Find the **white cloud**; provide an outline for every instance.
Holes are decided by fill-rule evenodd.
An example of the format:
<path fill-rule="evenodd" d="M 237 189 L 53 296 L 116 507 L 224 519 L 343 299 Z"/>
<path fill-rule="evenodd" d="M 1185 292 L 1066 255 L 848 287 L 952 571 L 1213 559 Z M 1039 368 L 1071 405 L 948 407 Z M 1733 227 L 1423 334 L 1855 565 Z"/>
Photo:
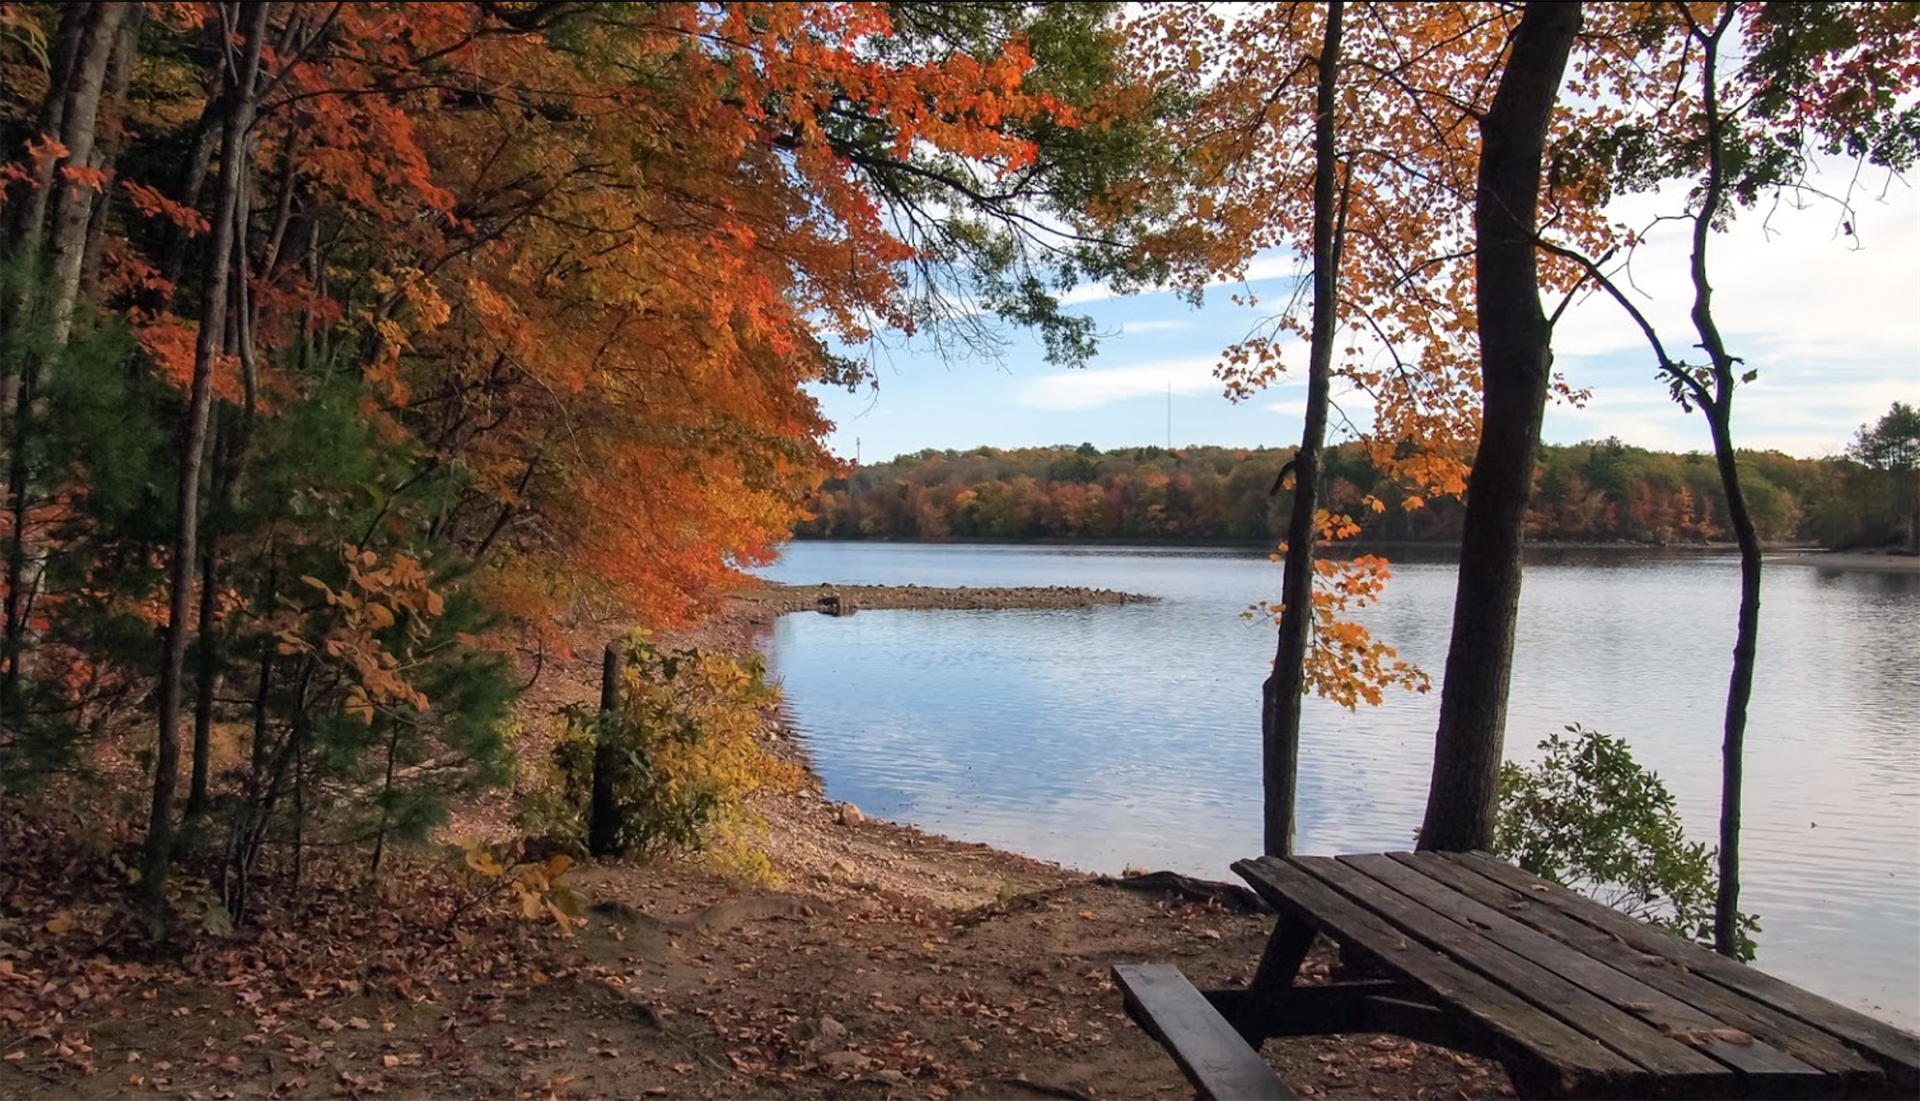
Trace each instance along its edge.
<path fill-rule="evenodd" d="M 1120 330 L 1122 334 L 1131 335 L 1159 332 L 1183 331 L 1192 327 L 1192 321 L 1187 319 L 1155 319 L 1153 320 L 1132 320 L 1122 323 Z"/>
<path fill-rule="evenodd" d="M 1896 183 L 1882 201 L 1861 201 L 1850 219 L 1831 204 L 1742 211 L 1730 232 L 1711 235 L 1708 256 L 1715 312 L 1730 350 L 1767 376 L 1788 368 L 1817 367 L 1821 373 L 1862 371 L 1880 376 L 1897 375 L 1903 363 L 1908 384 L 1920 383 L 1920 195 Z M 1628 294 L 1654 325 L 1671 357 L 1702 360 L 1688 312 L 1693 296 L 1687 273 L 1690 243 L 1684 224 L 1670 223 L 1655 228 L 1633 258 Z M 1616 356 L 1639 361 L 1650 376 L 1653 359 L 1642 335 L 1616 303 L 1604 295 L 1590 295 L 1572 308 L 1555 331 L 1555 347 L 1561 365 L 1579 385 L 1578 372 L 1594 360 Z M 1676 208 L 1673 198 L 1646 197 L 1621 206 L 1628 221 Z M 1849 220 L 1856 235 L 1843 233 L 1841 221 Z"/>
<path fill-rule="evenodd" d="M 1262 253 L 1251 261 L 1242 277 L 1234 279 L 1217 279 L 1206 284 L 1207 289 L 1244 286 L 1279 279 L 1305 278 L 1308 273 L 1300 258 L 1289 252 L 1276 252 Z M 1087 304 L 1125 297 L 1143 299 L 1172 292 L 1167 289 L 1148 290 L 1135 295 L 1121 296 L 1105 283 L 1091 283 L 1077 286 L 1059 296 L 1060 303 L 1071 305 Z"/>
<path fill-rule="evenodd" d="M 1048 410 L 1074 410 L 1089 409 L 1133 398 L 1164 396 L 1170 391 L 1182 395 L 1220 392 L 1221 384 L 1212 372 L 1218 358 L 1210 355 L 1148 362 L 1126 366 L 1055 372 L 1025 381 L 1015 397 L 1020 404 Z"/>

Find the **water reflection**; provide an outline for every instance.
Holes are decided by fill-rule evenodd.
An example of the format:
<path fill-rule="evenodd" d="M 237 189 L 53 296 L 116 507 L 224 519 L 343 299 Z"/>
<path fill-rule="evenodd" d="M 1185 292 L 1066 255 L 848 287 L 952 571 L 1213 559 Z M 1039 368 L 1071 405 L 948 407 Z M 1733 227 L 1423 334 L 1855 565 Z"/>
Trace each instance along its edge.
<path fill-rule="evenodd" d="M 1082 867 L 1110 870 L 1137 863 L 1216 877 L 1259 846 L 1258 686 L 1272 657 L 1272 629 L 1240 621 L 1239 611 L 1278 590 L 1279 570 L 1258 553 L 1172 549 L 800 544 L 771 572 L 784 580 L 978 585 L 1069 584 L 1153 592 L 1162 604 L 1052 612 L 863 612 L 858 617 L 786 616 L 774 625 L 767 650 L 831 794 L 873 812 Z M 1759 667 L 1748 734 L 1745 905 L 1763 915 L 1762 964 L 1787 978 L 1910 1023 L 1920 1018 L 1920 724 L 1920 583 L 1913 577 L 1784 565 L 1767 571 Z M 1509 755 L 1529 759 L 1538 739 L 1572 721 L 1621 735 L 1673 789 L 1695 835 L 1710 841 L 1717 813 L 1719 729 L 1737 605 L 1738 564 L 1723 556 L 1667 556 L 1582 550 L 1538 553 L 1526 577 L 1509 714 Z M 1298 841 L 1310 853 L 1406 848 L 1424 806 L 1438 691 L 1355 714 L 1311 700 L 1306 708 Z M 1387 600 L 1366 614 L 1369 627 L 1439 679 L 1449 635 L 1455 573 L 1439 556 L 1397 552 Z"/>

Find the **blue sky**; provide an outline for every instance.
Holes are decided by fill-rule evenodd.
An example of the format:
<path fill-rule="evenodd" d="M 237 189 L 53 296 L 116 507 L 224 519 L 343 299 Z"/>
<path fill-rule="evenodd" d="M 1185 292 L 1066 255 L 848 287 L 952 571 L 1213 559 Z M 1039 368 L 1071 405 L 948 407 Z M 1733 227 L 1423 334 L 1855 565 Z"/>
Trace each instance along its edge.
<path fill-rule="evenodd" d="M 837 426 L 829 441 L 836 454 L 872 462 L 924 448 L 1013 447 L 1088 441 L 1102 448 L 1168 443 L 1169 404 L 1173 445 L 1293 446 L 1300 434 L 1304 387 L 1297 375 L 1239 405 L 1226 401 L 1212 372 L 1220 351 L 1285 298 L 1300 268 L 1289 256 L 1257 259 L 1244 285 L 1215 288 L 1197 311 L 1169 292 L 1120 298 L 1084 287 L 1071 298 L 1107 335 L 1090 367 L 1070 370 L 1047 365 L 1035 343 L 1015 333 L 999 359 L 945 360 L 917 346 L 873 352 L 878 390 L 818 392 L 824 409 Z M 1874 421 L 1897 399 L 1920 404 L 1920 193 L 1898 180 L 1862 185 L 1846 234 L 1833 204 L 1749 211 L 1711 246 L 1716 309 L 1731 349 L 1761 374 L 1735 401 L 1736 443 L 1808 457 L 1839 453 L 1862 423 Z M 1703 419 L 1683 413 L 1654 379 L 1646 344 L 1615 303 L 1595 295 L 1571 308 L 1556 332 L 1556 363 L 1573 385 L 1593 392 L 1585 407 L 1549 406 L 1543 434 L 1548 443 L 1570 443 L 1614 436 L 1637 446 L 1680 451 L 1710 449 Z M 1686 238 L 1677 225 L 1650 237 L 1634 260 L 1634 285 L 1671 351 L 1690 352 L 1695 341 L 1687 324 Z M 1339 411 L 1364 426 L 1371 413 L 1359 394 L 1336 395 Z M 1655 210 L 1656 198 L 1617 212 L 1633 225 Z M 1263 307 L 1240 308 L 1231 299 L 1238 289 L 1251 290 Z"/>

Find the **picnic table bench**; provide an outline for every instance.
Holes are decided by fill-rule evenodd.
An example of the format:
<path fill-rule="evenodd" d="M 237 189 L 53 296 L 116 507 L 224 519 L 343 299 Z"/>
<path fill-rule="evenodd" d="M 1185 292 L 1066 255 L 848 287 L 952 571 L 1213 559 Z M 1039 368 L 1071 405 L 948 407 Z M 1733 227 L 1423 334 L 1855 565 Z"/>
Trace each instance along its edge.
<path fill-rule="evenodd" d="M 1254 858 L 1232 866 L 1279 915 L 1251 984 L 1244 990 L 1199 991 L 1166 964 L 1119 965 L 1113 971 L 1134 1017 L 1170 1050 L 1203 1098 L 1293 1098 L 1257 1052 L 1266 1038 L 1382 1031 L 1486 1056 L 1504 1065 L 1521 1097 L 1920 1097 L 1920 1037 L 1816 995 L 1658 929 L 1486 854 L 1390 853 L 1324 857 Z M 1304 987 L 1295 981 L 1315 935 L 1325 935 L 1381 978 Z"/>

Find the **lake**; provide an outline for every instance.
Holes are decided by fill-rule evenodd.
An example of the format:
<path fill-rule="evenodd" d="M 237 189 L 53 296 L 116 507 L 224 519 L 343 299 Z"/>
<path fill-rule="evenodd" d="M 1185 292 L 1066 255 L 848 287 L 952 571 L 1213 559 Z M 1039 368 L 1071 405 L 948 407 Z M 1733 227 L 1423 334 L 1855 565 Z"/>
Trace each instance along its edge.
<path fill-rule="evenodd" d="M 1058 611 L 870 611 L 842 619 L 810 614 L 781 616 L 762 643 L 829 795 L 874 814 L 1092 871 L 1117 872 L 1129 865 L 1231 880 L 1230 861 L 1260 851 L 1259 690 L 1274 654 L 1275 629 L 1239 617 L 1251 602 L 1279 595 L 1281 568 L 1254 551 L 1222 550 L 797 542 L 764 574 L 780 581 L 934 585 L 1078 585 L 1151 593 L 1161 603 Z M 1920 1022 L 1920 577 L 1792 565 L 1766 571 L 1758 668 L 1747 738 L 1742 908 L 1760 915 L 1759 965 L 1782 977 L 1910 1028 Z M 1528 761 L 1540 739 L 1572 722 L 1622 736 L 1675 793 L 1692 836 L 1711 841 L 1717 831 L 1719 742 L 1737 599 L 1737 563 L 1731 556 L 1538 550 L 1530 560 L 1523 595 L 1508 725 L 1508 756 Z M 1350 713 L 1311 697 L 1306 701 L 1296 837 L 1303 854 L 1409 849 L 1424 809 L 1455 583 L 1449 563 L 1405 560 L 1363 623 L 1434 677 L 1430 695 L 1391 694 L 1383 706 Z"/>

